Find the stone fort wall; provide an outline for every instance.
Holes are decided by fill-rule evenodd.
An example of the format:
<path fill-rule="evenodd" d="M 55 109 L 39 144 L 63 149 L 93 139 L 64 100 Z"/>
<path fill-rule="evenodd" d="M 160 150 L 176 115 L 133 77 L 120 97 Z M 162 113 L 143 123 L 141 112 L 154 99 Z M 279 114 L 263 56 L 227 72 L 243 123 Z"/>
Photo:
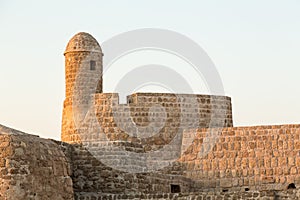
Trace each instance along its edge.
<path fill-rule="evenodd" d="M 202 95 L 143 93 L 139 93 L 128 96 L 128 104 L 119 104 L 118 94 L 108 93 L 102 93 L 102 73 L 103 69 L 102 62 L 103 55 L 101 47 L 95 38 L 89 34 L 81 32 L 72 37 L 68 44 L 64 53 L 65 59 L 66 97 L 64 104 L 62 126 L 62 141 L 70 143 L 79 143 L 87 140 L 87 136 L 95 133 L 85 134 L 84 128 L 89 114 L 88 112 L 96 112 L 98 122 L 101 127 L 100 131 L 104 132 L 109 139 L 127 141 L 133 141 L 141 143 L 145 149 L 149 151 L 154 150 L 170 142 L 176 133 L 188 128 L 228 127 L 233 126 L 232 121 L 231 99 L 229 97 Z M 144 139 L 139 140 L 143 135 L 149 137 L 143 137 Z"/>
<path fill-rule="evenodd" d="M 188 130 L 183 133 L 183 147 L 185 138 L 189 139 L 194 137 L 192 144 L 179 159 L 170 166 L 151 173 L 128 173 L 116 170 L 104 164 L 80 144 L 74 145 L 43 139 L 1 126 L 0 140 L 1 144 L 0 180 L 1 184 L 0 191 L 0 199 L 104 199 L 131 199 L 135 198 L 142 199 L 183 199 L 190 198 L 231 199 L 299 199 L 299 189 L 288 189 L 289 185 L 293 185 L 298 188 L 300 183 L 299 174 L 300 125 L 280 125 L 278 126 L 237 127 Z M 216 144 L 204 158 L 199 156 L 202 147 L 209 148 L 212 137 L 217 138 Z M 180 186 L 180 193 L 172 193 L 171 187 L 172 183 Z"/>
<path fill-rule="evenodd" d="M 72 161 L 74 173 L 73 176 L 75 195 L 82 196 L 104 195 L 113 194 L 121 198 L 123 193 L 137 195 L 141 193 L 155 195 L 156 193 L 168 195 L 172 192 L 171 185 L 179 185 L 181 193 L 191 193 L 205 195 L 211 193 L 215 195 L 220 195 L 220 192 L 237 195 L 249 195 L 258 191 L 273 191 L 274 198 L 279 191 L 286 191 L 290 184 L 299 187 L 300 181 L 299 169 L 300 167 L 299 152 L 300 144 L 300 125 L 279 125 L 277 126 L 236 127 L 188 130 L 183 133 L 182 147 L 187 139 L 194 138 L 192 145 L 188 147 L 181 157 L 171 165 L 160 170 L 150 173 L 140 173 L 134 174 L 123 172 L 107 166 L 101 162 L 101 157 L 94 156 L 92 152 L 83 148 L 75 150 L 74 160 Z M 201 157 L 198 152 L 204 152 L 208 149 L 208 153 Z M 112 147 L 109 155 L 116 155 Z M 114 159 L 121 160 L 117 155 Z M 77 170 L 81 173 L 75 176 Z M 78 184 L 84 185 L 80 188 Z M 119 145 L 117 142 L 112 145 Z M 214 140 L 216 145 L 212 145 Z M 91 184 L 86 185 L 87 181 Z"/>
<path fill-rule="evenodd" d="M 194 127 L 215 127 L 232 126 L 231 98 L 222 96 L 198 95 L 178 94 L 138 93 L 128 96 L 128 104 L 119 104 L 118 94 L 112 93 L 98 93 L 93 96 L 95 102 L 91 107 L 92 112 L 88 111 L 83 124 L 74 131 L 73 127 L 68 127 L 65 131 L 70 133 L 70 139 L 73 144 L 72 162 L 74 190 L 75 194 L 79 196 L 83 193 L 110 193 L 117 194 L 144 193 L 171 192 L 170 184 L 180 184 L 181 190 L 188 191 L 193 181 L 183 176 L 182 164 L 178 162 L 159 172 L 134 174 L 124 172 L 125 168 L 129 169 L 138 167 L 143 168 L 143 164 L 138 162 L 147 160 L 146 156 L 131 155 L 130 152 L 141 154 L 147 153 L 153 151 L 158 151 L 165 146 L 170 146 L 169 150 L 156 155 L 170 163 L 170 157 L 179 158 L 182 151 L 182 136 L 185 128 Z M 70 112 L 68 108 L 73 109 L 71 100 L 67 105 L 65 101 L 64 111 Z M 109 166 L 101 161 L 107 157 L 111 157 Z M 127 155 L 126 164 L 122 163 L 122 158 L 118 155 Z M 148 133 L 145 138 L 138 137 L 139 134 Z M 152 165 L 158 165 L 163 161 L 158 161 Z M 125 148 L 119 150 L 120 146 Z M 173 139 L 177 136 L 177 140 Z M 110 143 L 108 147 L 106 143 Z M 149 132 L 152 137 L 149 137 Z"/>
<path fill-rule="evenodd" d="M 12 129 L 0 125 L 0 200 L 37 199 L 35 200 L 50 199 L 70 200 L 74 199 L 73 184 L 72 184 L 70 163 L 71 159 L 68 149 L 68 145 L 64 146 L 61 142 L 39 138 L 38 136 L 31 135 Z"/>
<path fill-rule="evenodd" d="M 195 189 L 214 188 L 229 190 L 283 190 L 287 189 L 289 184 L 300 184 L 300 125 L 278 125 L 276 126 L 236 127 L 232 128 L 190 130 L 186 131 L 185 137 L 190 137 L 190 134 L 196 134 L 195 140 L 179 160 L 186 165 L 184 176 L 197 182 Z M 198 152 L 200 152 L 202 147 L 209 148 L 217 134 L 218 136 L 215 146 L 213 146 L 210 152 L 206 156 L 200 157 Z"/>
<path fill-rule="evenodd" d="M 66 64 L 66 97 L 64 104 L 62 130 L 62 141 L 72 144 L 71 159 L 72 176 L 75 198 L 79 198 L 84 196 L 88 199 L 95 195 L 99 198 L 104 195 L 111 195 L 120 198 L 123 193 L 134 195 L 145 194 L 153 195 L 157 193 L 164 194 L 172 193 L 172 186 L 182 193 L 199 193 L 199 198 L 203 197 L 201 192 L 230 192 L 239 191 L 241 195 L 256 195 L 255 190 L 285 190 L 289 184 L 298 184 L 298 139 L 299 125 L 250 127 L 233 128 L 231 100 L 229 97 L 204 95 L 179 94 L 139 93 L 128 96 L 126 104 L 119 104 L 118 94 L 112 93 L 102 93 L 102 50 L 97 41 L 90 35 L 86 33 L 78 33 L 69 42 L 65 52 Z M 170 157 L 178 159 L 169 166 L 162 167 L 149 173 L 145 164 L 150 160 L 153 166 L 170 162 Z M 161 160 L 155 162 L 152 157 L 139 155 L 147 155 L 156 151 L 160 152 L 166 145 L 170 148 L 166 151 L 154 155 Z M 127 171 L 132 169 L 140 170 L 140 173 L 128 173 L 123 170 Z M 109 157 L 109 164 L 105 159 Z"/>
<path fill-rule="evenodd" d="M 231 100 L 230 97 L 205 95 L 179 94 L 155 93 L 136 93 L 127 97 L 129 104 L 119 104 L 119 98 L 117 93 L 96 93 L 92 98 L 94 103 L 89 107 L 89 112 L 96 112 L 97 123 L 101 130 L 110 140 L 135 141 L 145 145 L 148 150 L 163 145 L 168 144 L 173 137 L 178 133 L 182 133 L 184 129 L 195 128 L 222 127 L 233 127 Z M 63 132 L 64 134 L 63 141 L 73 143 L 79 143 L 88 139 L 84 133 L 81 134 L 76 132 L 87 123 L 91 123 L 88 118 L 88 112 L 86 112 L 85 122 L 76 127 L 73 121 L 72 127 L 68 124 L 63 124 Z M 65 101 L 64 108 L 64 116 L 68 116 L 73 119 L 75 117 L 73 101 Z M 91 135 L 95 133 L 88 133 Z"/>
<path fill-rule="evenodd" d="M 65 52 L 66 64 L 66 98 L 64 102 L 62 129 L 62 142 L 44 139 L 0 126 L 0 199 L 118 199 L 244 199 L 298 199 L 300 195 L 299 189 L 300 179 L 300 125 L 241 127 L 233 127 L 231 98 L 223 96 L 182 94 L 138 93 L 128 96 L 126 104 L 119 104 L 118 93 L 102 93 L 102 51 L 97 41 L 88 33 L 78 33 L 69 42 Z M 148 171 L 151 166 L 159 167 L 156 170 Z M 136 170 L 140 172 L 131 173 Z"/>

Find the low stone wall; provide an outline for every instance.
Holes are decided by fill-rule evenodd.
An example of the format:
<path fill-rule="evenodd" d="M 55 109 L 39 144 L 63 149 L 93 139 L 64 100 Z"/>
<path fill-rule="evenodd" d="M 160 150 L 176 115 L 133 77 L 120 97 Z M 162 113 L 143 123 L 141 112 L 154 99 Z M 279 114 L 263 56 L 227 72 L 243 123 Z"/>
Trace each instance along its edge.
<path fill-rule="evenodd" d="M 0 125 L 0 200 L 8 200 L 29 199 L 42 200 L 46 199 L 69 200 L 74 199 L 72 179 L 71 178 L 70 161 L 63 151 L 68 152 L 67 149 L 62 150 L 63 146 L 59 145 L 62 143 L 46 139 L 42 139 L 37 136 L 26 134 Z"/>
<path fill-rule="evenodd" d="M 115 169 L 115 168 L 108 166 L 101 162 L 101 159 L 97 159 L 93 154 L 90 149 L 88 150 L 79 145 L 73 145 L 72 156 L 72 177 L 75 196 L 79 198 L 83 193 L 96 194 L 108 193 L 115 194 L 138 194 L 142 193 L 149 194 L 154 194 L 158 192 L 162 192 L 166 193 L 170 192 L 170 185 L 174 183 L 180 184 L 182 191 L 189 191 L 190 186 L 190 180 L 182 176 L 181 168 L 176 169 L 174 164 L 171 169 L 167 170 L 169 173 L 175 170 L 173 174 L 169 174 L 160 172 L 146 173 L 129 173 Z M 118 165 L 120 159 L 113 150 L 111 147 L 111 152 L 106 152 L 112 159 L 112 161 Z M 134 160 L 138 163 L 138 159 L 128 157 L 128 160 Z M 105 155 L 105 153 L 101 152 Z"/>
<path fill-rule="evenodd" d="M 207 129 L 189 130 L 184 133 L 184 137 L 188 139 L 195 135 L 194 141 L 179 161 L 186 166 L 184 176 L 195 181 L 194 190 L 209 188 L 214 188 L 234 190 L 283 190 L 287 189 L 288 185 L 294 183 L 297 187 L 300 182 L 300 125 L 281 125 L 276 126 L 266 126 L 244 127 L 216 129 Z"/>

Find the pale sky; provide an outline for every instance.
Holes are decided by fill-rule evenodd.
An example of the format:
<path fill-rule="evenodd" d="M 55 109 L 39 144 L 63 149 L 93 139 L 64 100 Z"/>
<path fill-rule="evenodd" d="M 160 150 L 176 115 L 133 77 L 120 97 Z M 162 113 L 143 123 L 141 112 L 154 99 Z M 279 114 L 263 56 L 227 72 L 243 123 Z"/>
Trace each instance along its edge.
<path fill-rule="evenodd" d="M 35 0 L 19 1 L 0 0 L 0 53 L 1 57 L 0 70 L 0 89 L 1 93 L 0 114 L 0 124 L 8 126 L 28 133 L 35 134 L 48 138 L 60 139 L 60 135 L 62 108 L 64 97 L 64 59 L 63 52 L 68 41 L 73 35 L 80 31 L 89 32 L 101 43 L 115 35 L 128 31 L 141 28 L 156 28 L 172 30 L 185 35 L 196 42 L 204 49 L 215 64 L 222 79 L 226 95 L 232 97 L 234 120 L 234 126 L 299 123 L 300 117 L 300 80 L 299 76 L 300 72 L 300 1 L 296 0 L 253 0 L 249 1 L 231 0 L 222 1 L 212 0 L 207 1 L 195 0 L 188 1 L 160 0 L 145 1 L 137 0 L 111 0 L 107 1 L 101 0 L 84 1 L 80 0 L 53 1 L 39 1 Z M 111 76 L 110 80 L 104 80 L 104 92 L 110 92 L 110 86 L 118 77 Z M 127 71 L 126 66 L 122 70 Z"/>

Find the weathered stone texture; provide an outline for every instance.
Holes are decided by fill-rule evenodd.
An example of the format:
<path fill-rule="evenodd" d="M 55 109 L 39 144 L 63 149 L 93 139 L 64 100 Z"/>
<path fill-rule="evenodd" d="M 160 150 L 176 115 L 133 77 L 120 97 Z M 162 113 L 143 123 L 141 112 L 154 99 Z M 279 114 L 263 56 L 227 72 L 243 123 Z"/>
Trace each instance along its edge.
<path fill-rule="evenodd" d="M 242 192 L 246 190 L 255 191 L 273 191 L 271 197 L 280 190 L 285 191 L 290 183 L 294 183 L 297 188 L 300 183 L 300 177 L 298 171 L 300 166 L 298 161 L 299 151 L 297 144 L 300 136 L 300 125 L 283 125 L 281 126 L 268 126 L 228 128 L 220 128 L 189 130 L 184 132 L 182 141 L 187 137 L 196 136 L 192 144 L 180 158 L 170 166 L 152 173 L 131 174 L 116 170 L 107 166 L 101 162 L 101 157 L 95 157 L 91 151 L 75 145 L 72 156 L 74 189 L 76 197 L 79 197 L 90 194 L 113 194 L 119 198 L 123 198 L 121 194 L 128 194 L 137 195 L 141 193 L 145 194 L 166 193 L 171 193 L 170 185 L 175 184 L 180 185 L 182 193 L 193 193 L 201 195 L 211 192 L 215 195 L 218 192 L 225 190 L 231 192 L 238 191 Z M 120 159 L 111 147 L 111 152 L 104 152 L 105 155 L 115 156 L 116 164 Z M 207 147 L 212 149 L 207 155 L 199 156 L 199 152 L 204 152 Z M 140 153 L 143 153 L 142 149 L 136 146 Z M 248 192 L 242 195 L 249 195 Z M 117 142 L 113 145 L 118 145 Z"/>
<path fill-rule="evenodd" d="M 224 127 L 232 126 L 231 102 L 229 97 L 203 95 L 171 94 L 139 93 L 128 96 L 128 104 L 119 104 L 118 94 L 106 93 L 98 93 L 94 95 L 94 103 L 91 107 L 91 112 L 84 117 L 85 122 L 80 127 L 68 126 L 64 129 L 71 141 L 66 141 L 74 144 L 74 151 L 72 164 L 73 172 L 74 191 L 77 198 L 81 192 L 98 192 L 119 194 L 128 193 L 155 193 L 159 191 L 167 193 L 170 192 L 170 184 L 179 184 L 182 191 L 189 192 L 193 181 L 182 176 L 184 170 L 181 163 L 176 163 L 172 166 L 159 172 L 153 173 L 129 174 L 116 169 L 126 170 L 132 168 L 141 168 L 145 167 L 141 161 L 147 161 L 146 155 L 141 157 L 134 157 L 127 152 L 145 153 L 158 150 L 166 145 L 171 146 L 169 150 L 162 153 L 158 156 L 167 162 L 171 162 L 168 158 L 179 158 L 182 150 L 182 138 L 183 130 L 187 128 L 208 127 Z M 109 156 L 114 167 L 108 167 L 100 161 Z M 72 104 L 65 105 L 64 111 L 70 108 L 67 112 L 72 112 Z M 123 163 L 120 155 L 127 155 L 126 164 Z M 151 136 L 142 139 L 139 134 L 145 133 Z M 121 146 L 125 148 L 125 152 L 120 152 L 117 146 Z M 153 160 L 153 165 L 161 165 L 160 161 Z M 107 142 L 112 142 L 110 147 L 104 148 Z M 176 141 L 173 139 L 179 137 Z"/>
<path fill-rule="evenodd" d="M 208 129 L 188 130 L 186 135 L 192 134 L 196 133 L 196 137 L 192 144 L 179 160 L 188 167 L 183 175 L 197 182 L 195 189 L 212 188 L 227 188 L 230 190 L 242 190 L 246 188 L 253 190 L 285 190 L 290 183 L 300 184 L 300 161 L 299 157 L 300 143 L 300 125 L 281 125 L 276 126 L 266 126 Z M 199 157 L 199 152 L 211 145 L 213 148 L 205 157 Z M 217 138 L 215 145 L 212 146 L 213 141 Z"/>
<path fill-rule="evenodd" d="M 55 142 L 51 140 L 42 139 L 37 136 L 26 134 L 0 125 L 0 200 L 7 200 L 30 199 L 42 200 L 47 199 L 73 199 L 73 187 L 69 160 L 63 152 L 59 142 Z"/>
<path fill-rule="evenodd" d="M 103 132 L 112 140 L 134 140 L 142 134 L 154 136 L 146 139 L 140 141 L 148 151 L 154 150 L 170 142 L 176 133 L 188 128 L 229 127 L 233 126 L 231 102 L 230 97 L 205 95 L 179 94 L 139 93 L 128 96 L 128 104 L 119 104 L 118 94 L 108 93 L 102 93 L 102 51 L 97 41 L 89 33 L 78 33 L 68 43 L 65 53 L 66 98 L 64 104 L 62 126 L 62 141 L 70 143 L 81 143 L 81 140 L 86 140 L 83 136 L 82 130 L 80 130 L 88 112 L 96 112 L 98 122 L 101 127 Z M 91 70 L 91 62 L 95 62 L 95 68 Z M 134 136 L 129 138 L 130 133 Z"/>
<path fill-rule="evenodd" d="M 72 158 L 72 177 L 74 184 L 74 189 L 75 197 L 79 198 L 81 193 L 99 193 L 122 194 L 157 193 L 158 191 L 167 193 L 170 192 L 170 185 L 175 183 L 181 185 L 182 190 L 189 191 L 191 180 L 179 175 L 180 170 L 176 170 L 176 174 L 168 174 L 156 172 L 152 173 L 128 173 L 118 170 L 117 170 L 102 163 L 101 160 L 92 155 L 90 151 L 79 145 L 73 145 Z M 107 152 L 108 155 L 115 156 L 116 163 L 121 159 L 111 152 Z M 167 171 L 171 172 L 173 168 Z"/>
<path fill-rule="evenodd" d="M 89 106 L 89 112 L 96 113 L 97 120 L 94 125 L 101 127 L 101 131 L 111 140 L 133 141 L 141 143 L 149 151 L 167 144 L 173 139 L 176 134 L 182 134 L 184 129 L 195 128 L 222 127 L 233 127 L 232 118 L 231 98 L 222 96 L 198 95 L 176 94 L 148 93 L 138 93 L 128 96 L 128 104 L 119 104 L 118 94 L 114 93 L 97 93 L 91 98 L 95 104 Z M 88 140 L 85 133 L 86 129 L 80 132 L 80 126 L 75 126 L 73 118 L 73 122 L 70 126 L 63 124 L 62 130 L 64 135 L 63 141 L 71 143 L 80 143 L 84 140 Z M 70 121 L 74 116 L 74 100 L 64 104 L 64 117 L 69 115 Z"/>
<path fill-rule="evenodd" d="M 147 93 L 138 93 L 128 96 L 129 104 L 118 104 L 118 94 L 108 94 L 104 93 L 95 95 L 95 105 L 97 121 L 103 132 L 110 140 L 125 141 L 131 141 L 142 144 L 145 151 L 149 151 L 158 149 L 165 145 L 170 143 L 177 134 L 182 134 L 183 129 L 192 128 L 223 127 L 232 126 L 231 105 L 230 98 L 219 96 L 197 95 L 173 94 Z M 176 145 L 180 147 L 181 143 Z"/>
<path fill-rule="evenodd" d="M 102 93 L 102 51 L 100 45 L 89 33 L 78 33 L 70 40 L 65 51 L 66 87 L 66 98 L 64 102 L 61 142 L 43 139 L 8 128 L 0 125 L 0 200 L 29 199 L 78 199 L 83 200 L 118 199 L 300 199 L 300 192 L 300 125 L 241 127 L 233 128 L 231 98 L 223 96 L 184 94 L 138 93 L 127 96 L 127 104 L 120 104 L 118 94 L 114 93 Z M 154 165 L 158 170 L 149 170 Z M 138 172 L 130 174 L 130 170 Z"/>
<path fill-rule="evenodd" d="M 73 111 L 73 109 L 84 109 L 89 106 L 90 102 L 90 95 L 95 93 L 102 92 L 102 58 L 103 56 L 101 48 L 95 38 L 89 34 L 81 32 L 75 35 L 69 42 L 64 53 L 65 57 L 65 64 L 66 98 L 64 102 L 63 116 L 62 121 L 62 136 L 61 134 L 62 141 L 66 141 L 70 142 L 74 140 L 73 135 L 76 130 L 74 119 L 74 113 L 77 113 L 76 117 L 81 117 L 78 112 Z"/>
<path fill-rule="evenodd" d="M 187 198 L 187 192 L 194 198 L 211 198 L 215 195 L 218 199 L 237 198 L 278 198 L 273 191 L 286 189 L 288 184 L 292 183 L 299 184 L 299 168 L 298 156 L 299 125 L 294 125 L 233 128 L 231 101 L 230 97 L 205 95 L 180 94 L 142 93 L 131 94 L 127 98 L 127 104 L 119 104 L 118 94 L 112 93 L 102 93 L 102 51 L 96 40 L 87 33 L 79 33 L 70 40 L 65 53 L 66 63 L 66 97 L 64 104 L 62 130 L 62 141 L 73 144 L 71 153 L 72 175 L 74 187 L 75 198 L 91 199 L 104 198 L 142 198 Z M 159 165 L 163 162 L 168 162 L 170 157 L 179 159 L 168 166 L 151 173 L 142 173 L 147 168 L 143 163 L 150 160 L 153 165 Z M 160 150 L 166 146 L 170 146 L 169 150 L 155 155 L 162 160 L 156 161 L 146 156 L 138 156 L 132 153 L 144 154 Z M 137 174 L 124 173 L 119 167 L 126 169 L 137 168 L 142 172 Z M 171 194 L 171 184 L 179 185 L 181 194 Z M 104 161 L 108 156 L 112 160 L 109 166 Z M 95 69 L 91 69 L 91 61 L 96 61 Z M 267 190 L 270 192 L 254 192 L 254 190 Z M 126 156 L 126 161 L 121 159 L 122 154 Z M 151 195 L 146 197 L 138 196 L 142 194 Z M 230 191 L 221 195 L 220 191 Z M 124 193 L 132 196 L 123 197 Z M 231 190 L 240 192 L 235 194 Z M 285 193 L 280 194 L 283 198 Z M 241 192 L 246 190 L 251 192 Z"/>

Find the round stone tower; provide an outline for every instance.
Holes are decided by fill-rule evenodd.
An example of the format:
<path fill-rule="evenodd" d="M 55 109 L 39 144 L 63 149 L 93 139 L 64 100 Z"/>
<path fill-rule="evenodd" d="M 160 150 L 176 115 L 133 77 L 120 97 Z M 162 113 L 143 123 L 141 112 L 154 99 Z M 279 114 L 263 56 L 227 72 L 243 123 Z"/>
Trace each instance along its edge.
<path fill-rule="evenodd" d="M 61 140 L 70 143 L 80 143 L 80 138 L 78 132 L 78 125 L 84 118 L 84 116 L 90 105 L 92 95 L 96 93 L 102 93 L 102 60 L 103 54 L 100 46 L 96 39 L 88 33 L 81 32 L 74 35 L 68 43 L 64 53 L 65 59 L 65 77 L 66 89 L 62 121 L 62 129 Z"/>

